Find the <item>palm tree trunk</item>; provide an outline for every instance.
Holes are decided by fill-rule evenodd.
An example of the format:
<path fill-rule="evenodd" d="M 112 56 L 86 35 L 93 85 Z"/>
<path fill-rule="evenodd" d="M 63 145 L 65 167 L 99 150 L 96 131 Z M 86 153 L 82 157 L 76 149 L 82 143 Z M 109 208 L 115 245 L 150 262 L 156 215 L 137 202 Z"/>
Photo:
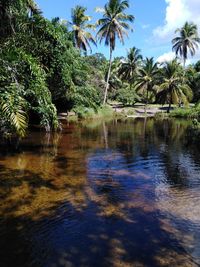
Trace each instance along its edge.
<path fill-rule="evenodd" d="M 112 60 L 112 53 L 113 51 L 111 46 L 110 49 L 110 54 L 109 67 L 107 79 L 106 84 L 106 88 L 105 89 L 104 98 L 103 105 L 105 105 L 107 101 L 107 97 L 109 84 L 110 76 L 111 72 Z"/>
<path fill-rule="evenodd" d="M 103 123 L 103 132 L 104 136 L 105 148 L 108 149 L 108 132 L 104 121 Z"/>
<path fill-rule="evenodd" d="M 172 96 L 171 96 L 169 104 L 167 111 L 167 113 L 171 113 L 170 112 L 172 101 Z"/>
<path fill-rule="evenodd" d="M 167 111 L 167 113 L 170 113 L 171 106 L 171 102 L 170 101 Z"/>
<path fill-rule="evenodd" d="M 186 61 L 185 57 L 183 60 L 183 66 L 185 72 Z"/>
<path fill-rule="evenodd" d="M 147 112 L 148 98 L 148 85 L 147 87 L 147 91 L 145 105 L 145 116 Z"/>

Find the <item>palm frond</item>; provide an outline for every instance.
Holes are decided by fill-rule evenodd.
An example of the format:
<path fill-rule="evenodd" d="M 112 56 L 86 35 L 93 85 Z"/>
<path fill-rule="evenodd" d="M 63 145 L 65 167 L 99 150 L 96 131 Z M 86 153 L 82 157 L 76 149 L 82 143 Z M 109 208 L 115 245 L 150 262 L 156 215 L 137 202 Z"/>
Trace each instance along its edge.
<path fill-rule="evenodd" d="M 0 110 L 6 119 L 8 123 L 9 123 L 16 133 L 18 135 L 21 137 L 25 136 L 28 125 L 28 118 L 26 110 L 26 102 L 22 97 L 7 93 L 0 101 Z"/>
<path fill-rule="evenodd" d="M 96 24 L 96 25 L 100 27 L 100 28 L 97 34 L 99 37 L 100 43 L 104 38 L 105 40 L 105 45 L 110 45 L 111 49 L 113 50 L 115 49 L 116 37 L 118 37 L 121 43 L 124 43 L 124 35 L 128 36 L 128 32 L 126 31 L 130 29 L 130 28 L 129 24 L 125 22 L 133 22 L 134 20 L 134 16 L 132 15 L 128 15 L 124 12 L 129 6 L 129 5 L 128 1 L 114 0 L 109 0 L 107 4 L 105 5 L 103 9 L 96 8 L 98 9 L 95 10 L 102 12 L 103 12 L 103 18 L 99 19 Z"/>
<path fill-rule="evenodd" d="M 88 23 L 91 19 L 91 17 L 85 14 L 85 13 L 87 9 L 84 7 L 80 6 L 76 6 L 76 7 L 72 9 L 71 18 L 72 22 L 69 23 L 72 29 L 72 33 L 74 37 L 74 41 L 77 48 L 81 49 L 86 52 L 88 47 L 92 52 L 91 48 L 90 43 L 91 42 L 96 45 L 96 43 L 95 39 L 90 32 L 87 31 L 87 29 L 91 29 L 93 30 L 97 27 L 93 24 Z"/>
<path fill-rule="evenodd" d="M 174 38 L 172 41 L 173 46 L 172 49 L 176 54 L 177 55 L 179 54 L 182 58 L 185 65 L 185 62 L 188 57 L 188 51 L 192 57 L 193 56 L 194 56 L 198 48 L 200 43 L 200 39 L 198 35 L 198 32 L 197 25 L 194 25 L 196 24 L 186 22 L 182 28 L 176 30 L 175 33 L 179 33 L 179 36 Z"/>

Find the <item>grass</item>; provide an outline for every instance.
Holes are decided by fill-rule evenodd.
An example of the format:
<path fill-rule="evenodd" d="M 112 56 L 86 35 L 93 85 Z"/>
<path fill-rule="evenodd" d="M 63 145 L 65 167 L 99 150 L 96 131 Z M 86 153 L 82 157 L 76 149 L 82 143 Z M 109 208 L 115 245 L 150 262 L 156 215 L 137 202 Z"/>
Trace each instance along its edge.
<path fill-rule="evenodd" d="M 98 109 L 97 113 L 97 117 L 110 117 L 114 115 L 114 110 L 112 109 L 113 108 L 107 105 L 104 106 L 102 106 L 102 107 Z"/>
<path fill-rule="evenodd" d="M 183 118 L 200 119 L 200 104 L 196 106 L 191 108 L 178 108 L 172 111 L 169 115 L 170 117 Z"/>
<path fill-rule="evenodd" d="M 91 119 L 107 117 L 112 117 L 114 114 L 114 112 L 111 106 L 106 105 L 101 107 L 100 107 L 96 110 L 92 108 L 81 107 L 77 107 L 74 109 L 75 115 L 74 117 L 73 115 L 73 121 L 74 121 L 76 117 L 77 121 L 79 119 Z"/>

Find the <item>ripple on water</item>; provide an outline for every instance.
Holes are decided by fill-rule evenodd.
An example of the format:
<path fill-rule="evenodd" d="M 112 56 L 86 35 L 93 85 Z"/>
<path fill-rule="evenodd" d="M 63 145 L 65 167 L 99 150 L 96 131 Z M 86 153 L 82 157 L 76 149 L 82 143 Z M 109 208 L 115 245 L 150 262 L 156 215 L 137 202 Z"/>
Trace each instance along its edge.
<path fill-rule="evenodd" d="M 200 199 L 200 171 L 199 152 L 195 146 L 185 145 L 187 137 L 187 127 L 186 122 L 182 123 L 173 121 L 155 122 L 151 120 L 137 120 L 133 121 L 107 123 L 91 128 L 73 125 L 65 127 L 65 132 L 54 136 L 48 136 L 48 140 L 40 133 L 33 133 L 26 141 L 21 153 L 3 155 L 0 159 L 0 190 L 1 196 L 0 213 L 3 220 L 0 221 L 0 254 L 3 267 L 18 266 L 36 267 L 91 266 L 148 266 L 157 267 L 161 266 L 177 267 L 200 266 Z"/>

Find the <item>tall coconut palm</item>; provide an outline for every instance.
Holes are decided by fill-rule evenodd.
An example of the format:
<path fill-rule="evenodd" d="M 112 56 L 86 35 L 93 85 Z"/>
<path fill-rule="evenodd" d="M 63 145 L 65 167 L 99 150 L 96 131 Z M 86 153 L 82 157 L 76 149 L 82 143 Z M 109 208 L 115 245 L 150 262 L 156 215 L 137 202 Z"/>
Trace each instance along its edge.
<path fill-rule="evenodd" d="M 130 49 L 127 54 L 127 58 L 123 61 L 121 63 L 119 71 L 119 74 L 122 79 L 130 83 L 130 88 L 131 88 L 133 81 L 134 76 L 136 75 L 136 71 L 138 68 L 142 60 L 142 55 L 140 54 L 140 50 L 135 47 L 134 47 Z"/>
<path fill-rule="evenodd" d="M 188 103 L 190 99 L 191 101 L 192 97 L 192 91 L 190 87 L 184 82 L 185 80 L 182 74 L 183 70 L 179 63 L 178 63 L 176 59 L 173 60 L 173 61 L 165 63 L 163 69 L 161 70 L 162 72 L 162 81 L 160 86 L 160 90 L 157 95 L 156 97 L 157 102 L 163 104 L 167 103 L 169 104 L 167 112 L 169 113 L 170 112 L 171 104 L 178 104 L 182 101 L 186 106 Z"/>
<path fill-rule="evenodd" d="M 146 106 L 148 103 L 149 92 L 155 92 L 155 87 L 159 70 L 158 71 L 157 63 L 154 63 L 154 59 L 152 58 L 146 58 L 143 62 L 142 66 L 140 67 L 138 71 L 137 82 L 137 91 L 142 91 L 143 96 L 144 96 L 146 91 L 146 98 L 145 96 L 146 102 Z"/>
<path fill-rule="evenodd" d="M 124 44 L 124 35 L 128 35 L 128 34 L 127 30 L 130 29 L 128 22 L 133 22 L 134 20 L 134 16 L 132 15 L 128 15 L 124 12 L 129 6 L 129 4 L 127 0 L 109 0 L 107 4 L 105 5 L 103 9 L 97 9 L 97 11 L 99 11 L 103 13 L 103 18 L 98 20 L 97 22 L 97 26 L 101 28 L 99 30 L 97 34 L 99 38 L 100 44 L 104 39 L 105 41 L 105 45 L 110 47 L 110 56 L 108 73 L 107 78 L 105 91 L 104 95 L 104 99 L 103 103 L 105 104 L 107 99 L 107 95 L 111 70 L 112 60 L 112 54 L 115 48 L 116 44 L 116 39 L 119 38 L 120 42 Z"/>
<path fill-rule="evenodd" d="M 80 6 L 76 6 L 76 7 L 72 9 L 71 17 L 72 21 L 68 23 L 71 26 L 74 40 L 75 46 L 85 52 L 87 52 L 87 48 L 89 48 L 91 52 L 91 47 L 90 43 L 93 43 L 95 46 L 96 44 L 95 39 L 89 31 L 86 30 L 90 29 L 94 29 L 94 25 L 89 23 L 89 22 L 91 19 L 91 17 L 85 14 L 85 13 L 87 9 L 84 7 Z"/>
<path fill-rule="evenodd" d="M 186 22 L 182 28 L 178 28 L 175 33 L 179 33 L 179 36 L 174 38 L 172 41 L 172 45 L 173 44 L 172 50 L 175 51 L 176 55 L 179 55 L 183 60 L 183 65 L 185 68 L 185 64 L 188 57 L 188 51 L 192 57 L 193 56 L 194 56 L 196 51 L 198 48 L 200 43 L 200 39 L 198 35 L 198 31 L 197 27 L 198 26 L 193 23 L 190 23 Z"/>

